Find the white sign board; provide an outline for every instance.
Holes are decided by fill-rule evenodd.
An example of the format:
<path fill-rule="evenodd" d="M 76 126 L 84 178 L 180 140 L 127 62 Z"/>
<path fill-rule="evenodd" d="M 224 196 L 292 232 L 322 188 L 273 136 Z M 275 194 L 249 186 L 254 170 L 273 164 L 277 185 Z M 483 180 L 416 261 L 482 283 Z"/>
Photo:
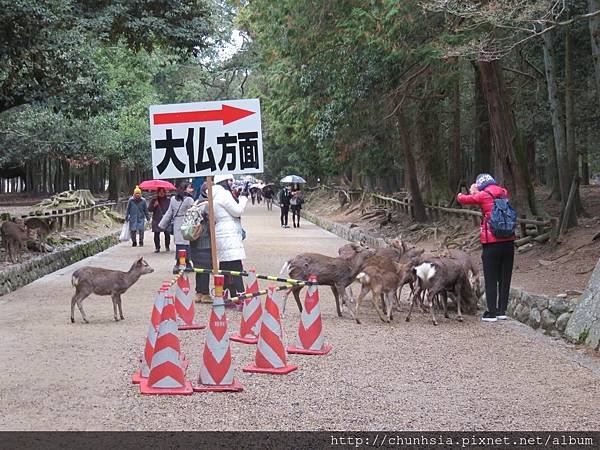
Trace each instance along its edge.
<path fill-rule="evenodd" d="M 153 178 L 158 179 L 183 178 L 221 174 L 246 174 L 263 172 L 263 155 L 260 104 L 259 99 L 245 99 L 209 102 L 159 105 L 150 105 L 150 114 Z"/>

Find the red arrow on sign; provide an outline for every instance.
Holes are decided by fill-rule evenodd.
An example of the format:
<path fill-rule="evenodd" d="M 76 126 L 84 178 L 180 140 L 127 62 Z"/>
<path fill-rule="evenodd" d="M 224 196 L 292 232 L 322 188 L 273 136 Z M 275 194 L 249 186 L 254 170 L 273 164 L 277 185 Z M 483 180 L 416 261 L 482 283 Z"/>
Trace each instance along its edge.
<path fill-rule="evenodd" d="M 161 125 L 181 123 L 216 121 L 222 120 L 223 125 L 231 123 L 251 115 L 255 113 L 255 111 L 250 111 L 223 104 L 221 110 L 214 110 L 192 111 L 185 112 L 163 113 L 154 114 L 154 125 Z"/>

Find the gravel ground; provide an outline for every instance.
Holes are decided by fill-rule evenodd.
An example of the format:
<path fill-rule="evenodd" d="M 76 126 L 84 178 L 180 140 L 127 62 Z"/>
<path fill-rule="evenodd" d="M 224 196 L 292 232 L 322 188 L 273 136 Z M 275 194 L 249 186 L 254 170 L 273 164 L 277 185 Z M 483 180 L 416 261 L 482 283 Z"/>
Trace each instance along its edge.
<path fill-rule="evenodd" d="M 47 276 L 0 299 L 0 340 L 2 344 L 0 382 L 0 430 L 427 430 L 598 430 L 597 412 L 600 405 L 600 361 L 543 336 L 514 321 L 484 325 L 474 317 L 467 317 L 464 324 L 442 318 L 435 328 L 424 313 L 414 314 L 411 323 L 403 322 L 404 312 L 389 326 L 380 322 L 370 304 L 363 309 L 363 325 L 357 325 L 348 316 L 337 318 L 330 289 L 319 290 L 327 341 L 335 347 L 327 357 L 291 355 L 288 360 L 300 368 L 286 377 L 243 373 L 240 368 L 253 362 L 255 346 L 231 343 L 236 378 L 246 387 L 241 394 L 195 394 L 191 396 L 142 396 L 129 381 L 143 347 L 155 291 L 172 267 L 174 253 L 154 255 L 152 245 L 134 249 L 125 243 Z M 249 207 L 243 222 L 248 232 L 246 265 L 264 273 L 277 274 L 284 260 L 303 250 L 335 255 L 344 241 L 304 221 L 301 229 L 280 229 L 277 210 L 268 213 L 263 206 Z M 143 255 L 156 271 L 143 277 L 123 298 L 125 321 L 114 323 L 110 298 L 93 296 L 83 303 L 91 323 L 83 324 L 77 310 L 75 325 L 69 322 L 72 271 L 86 264 L 125 270 L 138 255 Z M 182 348 L 191 363 L 186 376 L 196 382 L 206 331 L 182 331 Z M 287 342 L 293 341 L 300 315 L 290 297 L 284 324 Z M 240 313 L 228 311 L 230 331 L 238 331 Z M 209 309 L 205 304 L 197 308 L 198 320 L 207 321 Z"/>

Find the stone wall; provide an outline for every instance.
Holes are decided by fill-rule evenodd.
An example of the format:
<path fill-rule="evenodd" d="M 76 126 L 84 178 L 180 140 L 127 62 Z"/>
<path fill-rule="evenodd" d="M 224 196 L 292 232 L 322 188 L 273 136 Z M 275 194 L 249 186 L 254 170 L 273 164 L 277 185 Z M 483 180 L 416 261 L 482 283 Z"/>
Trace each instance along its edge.
<path fill-rule="evenodd" d="M 542 295 L 528 293 L 516 288 L 511 288 L 507 313 L 511 317 L 536 329 L 540 329 L 546 334 L 556 337 L 564 337 L 566 328 L 575 308 L 579 302 L 579 298 L 568 298 L 564 296 L 559 296 L 553 297 Z"/>
<path fill-rule="evenodd" d="M 516 288 L 511 288 L 507 314 L 511 317 L 534 328 L 539 329 L 548 335 L 565 337 L 565 330 L 575 308 L 579 302 L 579 298 L 553 297 L 528 293 Z M 387 245 L 383 239 L 370 236 L 359 230 L 318 217 L 306 211 L 302 211 L 302 216 L 324 229 L 340 237 L 350 241 L 362 241 L 371 246 L 378 247 Z M 480 304 L 480 309 L 485 310 L 485 294 Z"/>
<path fill-rule="evenodd" d="M 119 242 L 118 238 L 119 232 L 118 232 L 70 245 L 66 248 L 31 259 L 20 264 L 14 265 L 0 271 L 0 296 L 13 291 L 46 275 L 83 259 L 103 251 Z"/>
<path fill-rule="evenodd" d="M 363 232 L 357 228 L 353 228 L 324 219 L 304 210 L 301 210 L 301 216 L 320 227 L 346 240 L 354 242 L 362 242 L 372 247 L 383 247 L 387 245 L 384 239 L 371 236 Z"/>

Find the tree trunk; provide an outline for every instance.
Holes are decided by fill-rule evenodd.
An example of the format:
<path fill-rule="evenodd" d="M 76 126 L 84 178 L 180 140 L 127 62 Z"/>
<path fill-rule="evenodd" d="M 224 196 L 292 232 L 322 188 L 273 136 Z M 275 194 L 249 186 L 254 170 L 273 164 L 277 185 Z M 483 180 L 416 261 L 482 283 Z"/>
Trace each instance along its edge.
<path fill-rule="evenodd" d="M 570 179 L 579 178 L 579 157 L 576 146 L 576 133 L 574 120 L 575 114 L 574 102 L 573 81 L 574 76 L 573 69 L 573 46 L 572 31 L 571 27 L 567 27 L 565 31 L 566 32 L 565 47 L 565 124 L 567 151 L 569 160 L 570 170 Z M 577 221 L 577 216 L 584 214 L 584 210 L 581 199 L 578 182 L 574 200 L 574 209 L 575 221 Z"/>
<path fill-rule="evenodd" d="M 532 184 L 527 175 L 527 165 L 524 146 L 519 134 L 513 112 L 509 106 L 508 93 L 505 86 L 499 61 L 477 61 L 481 74 L 481 82 L 488 109 L 491 133 L 495 152 L 502 166 L 503 181 L 511 193 L 511 199 L 515 206 L 524 213 L 537 214 L 535 195 Z"/>
<path fill-rule="evenodd" d="M 599 105 L 600 103 L 600 16 L 597 15 L 589 19 L 589 24 L 591 40 L 593 62 L 594 66 L 596 86 L 596 93 Z M 588 0 L 589 12 L 592 13 L 600 10 L 600 0 Z"/>
<path fill-rule="evenodd" d="M 458 70 L 456 75 L 456 79 L 453 84 L 452 101 L 453 108 L 452 115 L 452 139 L 451 148 L 449 154 L 449 188 L 451 192 L 454 192 L 461 178 L 461 115 L 460 92 L 460 71 Z"/>
<path fill-rule="evenodd" d="M 108 195 L 108 199 L 111 200 L 118 201 L 121 188 L 121 180 L 123 175 L 123 171 L 122 167 L 119 162 L 116 158 L 111 158 L 109 162 L 109 178 Z"/>
<path fill-rule="evenodd" d="M 550 189 L 551 193 L 550 196 L 553 200 L 560 201 L 560 186 L 558 180 L 558 167 L 553 134 L 548 137 L 547 148 L 548 160 L 546 186 Z"/>
<path fill-rule="evenodd" d="M 410 133 L 410 129 L 406 121 L 403 109 L 399 107 L 396 115 L 399 134 L 405 161 L 406 175 L 410 187 L 410 191 L 412 199 L 414 219 L 418 222 L 427 222 L 428 220 L 417 178 L 414 158 L 412 152 L 412 147 Z"/>
<path fill-rule="evenodd" d="M 491 138 L 489 117 L 486 103 L 482 87 L 480 71 L 477 65 L 473 64 L 475 75 L 475 131 L 474 166 L 474 176 L 483 172 L 491 172 Z"/>
<path fill-rule="evenodd" d="M 526 142 L 526 149 L 528 168 L 528 175 L 531 180 L 536 180 L 536 142 L 534 136 L 529 136 Z"/>
<path fill-rule="evenodd" d="M 571 182 L 571 178 L 570 163 L 566 145 L 566 139 L 564 123 L 562 115 L 562 105 L 560 100 L 557 74 L 553 32 L 551 31 L 543 34 L 543 49 L 546 77 L 549 103 L 552 121 L 555 148 L 558 167 L 558 175 L 560 188 L 561 202 L 561 211 L 564 211 L 569 193 Z M 571 213 L 567 219 L 567 223 L 568 227 L 575 226 L 577 222 L 575 211 L 573 208 Z"/>
<path fill-rule="evenodd" d="M 416 114 L 415 124 L 416 136 L 416 143 L 415 147 L 416 151 L 414 155 L 416 172 L 420 190 L 426 202 L 435 203 L 441 200 L 446 200 L 452 195 L 448 188 L 447 171 L 444 162 L 444 157 L 440 155 L 439 138 L 439 114 L 437 101 L 433 101 L 429 99 L 419 102 L 419 108 Z"/>
<path fill-rule="evenodd" d="M 589 157 L 588 159 L 589 150 L 593 147 L 593 132 L 591 128 L 588 127 L 586 137 L 586 145 L 582 148 L 581 163 L 581 169 L 582 179 L 581 184 L 586 185 L 590 185 Z"/>

